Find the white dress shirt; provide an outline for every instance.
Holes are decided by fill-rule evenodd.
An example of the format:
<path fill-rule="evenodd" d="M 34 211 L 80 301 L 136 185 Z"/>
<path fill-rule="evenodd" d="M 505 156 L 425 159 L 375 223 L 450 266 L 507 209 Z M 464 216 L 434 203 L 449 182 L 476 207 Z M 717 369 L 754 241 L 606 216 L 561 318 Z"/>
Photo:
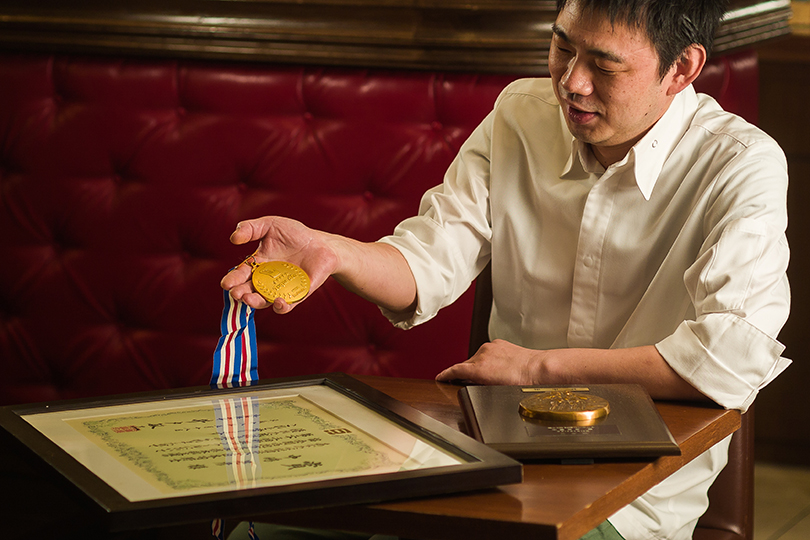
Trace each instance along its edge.
<path fill-rule="evenodd" d="M 493 306 L 489 329 L 491 339 L 500 338 L 530 349 L 583 348 L 622 348 L 654 344 L 671 367 L 689 383 L 724 407 L 746 410 L 760 390 L 789 365 L 776 338 L 789 313 L 789 290 L 786 275 L 789 253 L 786 237 L 787 164 L 779 146 L 760 130 L 720 108 L 711 97 L 696 94 L 691 85 L 677 96 L 665 114 L 622 160 L 604 170 L 587 146 L 572 138 L 548 78 L 518 80 L 503 91 L 491 113 L 464 144 L 441 184 L 424 195 L 418 216 L 401 222 L 393 235 L 380 240 L 398 248 L 409 263 L 417 284 L 418 304 L 413 316 L 405 321 L 385 313 L 403 329 L 425 322 L 461 295 L 488 261 L 492 260 Z M 706 490 L 727 461 L 727 438 L 609 519 L 626 540 L 654 538 L 688 539 L 708 503 Z"/>

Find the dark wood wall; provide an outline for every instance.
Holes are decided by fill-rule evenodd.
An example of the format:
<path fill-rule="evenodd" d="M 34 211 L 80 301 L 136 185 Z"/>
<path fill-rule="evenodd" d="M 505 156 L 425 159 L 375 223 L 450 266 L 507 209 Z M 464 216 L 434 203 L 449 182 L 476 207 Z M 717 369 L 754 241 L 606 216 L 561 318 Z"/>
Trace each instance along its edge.
<path fill-rule="evenodd" d="M 530 74 L 547 73 L 547 53 L 556 2 L 537 0 L 70 0 L 3 0 L 0 4 L 0 49 L 40 50 L 196 58 L 303 63 L 330 65 Z M 787 33 L 790 0 L 733 0 L 715 41 L 718 54 Z"/>
<path fill-rule="evenodd" d="M 760 126 L 778 141 L 787 154 L 790 178 L 788 238 L 791 246 L 791 260 L 789 271 L 792 295 L 791 315 L 779 338 L 787 346 L 784 355 L 794 360 L 794 364 L 761 393 L 757 401 L 756 442 L 757 458 L 761 460 L 810 465 L 810 424 L 806 420 L 810 381 L 810 279 L 810 250 L 807 245 L 810 239 L 810 133 L 810 33 L 803 35 L 795 35 L 758 46 L 760 61 Z"/>

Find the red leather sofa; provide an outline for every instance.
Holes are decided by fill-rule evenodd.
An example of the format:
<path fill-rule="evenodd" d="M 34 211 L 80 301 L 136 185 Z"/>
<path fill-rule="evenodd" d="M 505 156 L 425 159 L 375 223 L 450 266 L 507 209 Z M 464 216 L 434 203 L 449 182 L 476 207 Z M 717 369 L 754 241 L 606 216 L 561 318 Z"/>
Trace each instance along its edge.
<path fill-rule="evenodd" d="M 416 212 L 421 193 L 437 183 L 462 142 L 489 110 L 500 90 L 516 76 L 326 68 L 273 65 L 41 55 L 1 54 L 0 59 L 0 337 L 0 403 L 7 404 L 207 384 L 223 306 L 219 278 L 254 249 L 230 246 L 228 238 L 238 220 L 270 214 L 287 215 L 314 227 L 370 241 L 390 232 L 398 221 Z M 424 326 L 405 332 L 393 328 L 375 308 L 331 282 L 286 317 L 263 311 L 256 316 L 261 378 L 331 372 L 430 378 L 445 366 L 466 359 L 472 301 L 471 292 Z M 757 121 L 757 64 L 754 52 L 745 51 L 712 60 L 696 87 L 717 97 L 726 108 Z"/>

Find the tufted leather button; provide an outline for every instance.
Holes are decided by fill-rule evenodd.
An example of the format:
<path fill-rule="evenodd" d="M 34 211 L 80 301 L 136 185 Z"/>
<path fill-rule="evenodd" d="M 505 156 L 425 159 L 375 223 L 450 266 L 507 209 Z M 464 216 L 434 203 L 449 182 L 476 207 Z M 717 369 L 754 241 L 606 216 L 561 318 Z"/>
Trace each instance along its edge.
<path fill-rule="evenodd" d="M 431 128 L 435 131 L 441 131 L 444 127 L 442 123 L 438 121 L 433 121 L 431 124 Z"/>

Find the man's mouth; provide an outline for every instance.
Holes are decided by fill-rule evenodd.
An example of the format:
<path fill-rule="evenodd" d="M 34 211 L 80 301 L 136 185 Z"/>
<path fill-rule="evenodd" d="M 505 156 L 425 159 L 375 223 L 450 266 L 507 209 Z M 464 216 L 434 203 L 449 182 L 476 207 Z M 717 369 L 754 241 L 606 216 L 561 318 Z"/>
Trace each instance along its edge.
<path fill-rule="evenodd" d="M 568 116 L 571 121 L 577 124 L 585 124 L 593 120 L 599 113 L 584 110 L 580 109 L 569 104 L 566 104 L 566 111 Z"/>

